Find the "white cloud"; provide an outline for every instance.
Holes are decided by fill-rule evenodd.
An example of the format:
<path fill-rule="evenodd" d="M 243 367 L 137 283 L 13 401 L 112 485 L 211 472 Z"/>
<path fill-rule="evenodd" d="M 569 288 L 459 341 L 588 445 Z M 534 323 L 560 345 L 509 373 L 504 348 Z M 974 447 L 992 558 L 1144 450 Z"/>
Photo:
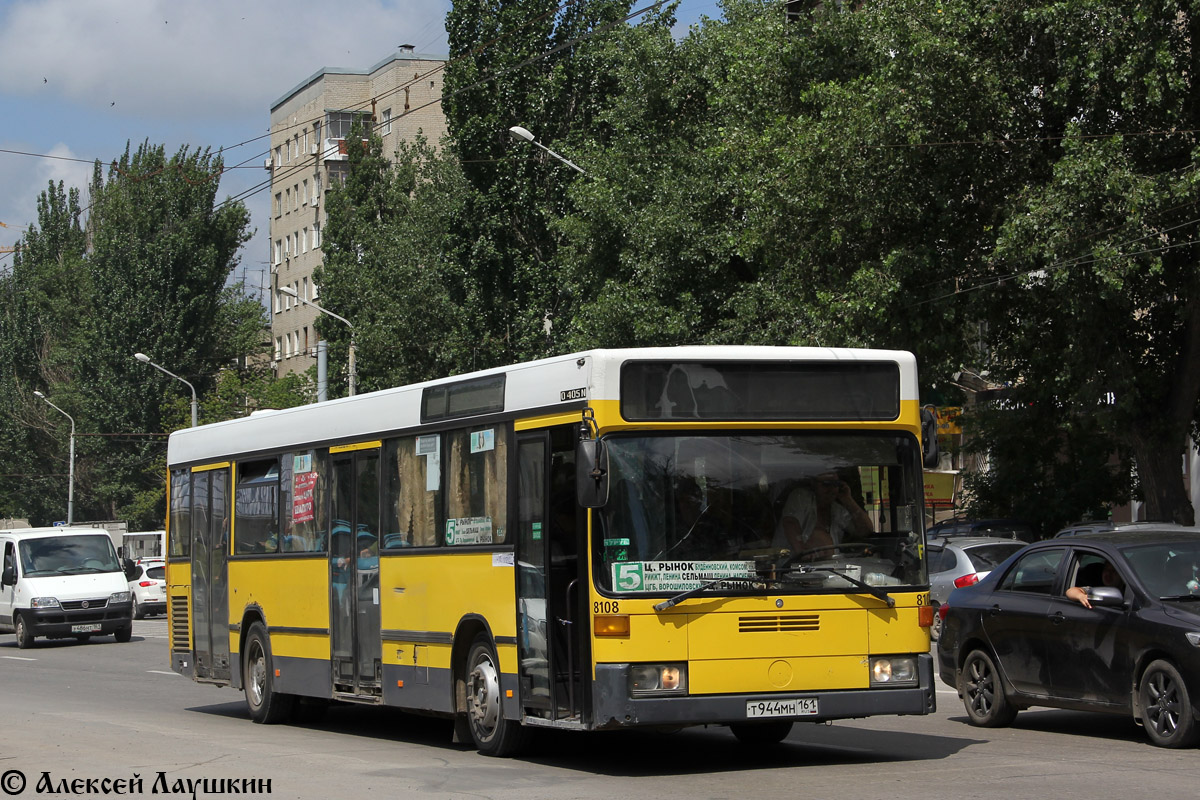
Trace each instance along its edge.
<path fill-rule="evenodd" d="M 269 103 L 323 66 L 369 67 L 406 42 L 442 53 L 445 47 L 443 23 L 450 0 L 360 0 L 350 3 L 309 0 L 247 2 L 243 0 L 14 0 L 0 18 L 0 92 L 10 95 L 52 95 L 90 108 L 116 108 L 124 114 L 181 120 L 250 113 L 266 116 Z"/>

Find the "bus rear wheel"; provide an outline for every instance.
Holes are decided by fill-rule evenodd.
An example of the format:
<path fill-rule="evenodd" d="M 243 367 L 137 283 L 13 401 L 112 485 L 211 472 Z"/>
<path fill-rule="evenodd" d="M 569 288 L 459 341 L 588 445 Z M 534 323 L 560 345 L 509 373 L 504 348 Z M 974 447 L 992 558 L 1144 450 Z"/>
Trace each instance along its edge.
<path fill-rule="evenodd" d="M 243 661 L 243 684 L 247 706 L 252 720 L 257 723 L 272 724 L 282 722 L 290 716 L 295 697 L 275 692 L 273 685 L 274 674 L 269 639 L 262 622 L 255 622 L 250 627 L 246 640 Z"/>
<path fill-rule="evenodd" d="M 467 721 L 471 737 L 480 753 L 489 756 L 506 757 L 516 755 L 528 745 L 530 731 L 522 726 L 519 721 L 505 719 L 502 706 L 501 675 L 496 654 L 489 637 L 481 633 L 472 643 L 466 665 L 465 681 L 466 685 Z"/>

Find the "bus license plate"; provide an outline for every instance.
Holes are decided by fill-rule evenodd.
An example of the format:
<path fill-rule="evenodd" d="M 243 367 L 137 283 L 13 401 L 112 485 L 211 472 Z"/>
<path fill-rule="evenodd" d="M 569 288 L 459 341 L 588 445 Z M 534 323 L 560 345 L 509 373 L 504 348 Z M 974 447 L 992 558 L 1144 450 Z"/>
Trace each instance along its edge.
<path fill-rule="evenodd" d="M 798 698 L 797 699 L 768 701 L 747 701 L 746 708 L 746 718 L 781 717 L 796 717 L 814 715 L 818 715 L 818 698 Z"/>
<path fill-rule="evenodd" d="M 97 623 L 93 623 L 91 624 L 80 624 L 72 625 L 71 630 L 72 633 L 93 633 L 101 631 L 101 625 Z"/>

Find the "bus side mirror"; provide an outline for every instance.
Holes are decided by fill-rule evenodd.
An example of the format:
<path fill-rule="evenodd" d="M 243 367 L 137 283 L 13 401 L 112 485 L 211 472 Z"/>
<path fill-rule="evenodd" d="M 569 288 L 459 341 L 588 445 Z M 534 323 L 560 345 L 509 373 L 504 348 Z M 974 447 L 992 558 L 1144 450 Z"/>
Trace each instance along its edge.
<path fill-rule="evenodd" d="M 576 478 L 577 500 L 580 506 L 587 508 L 600 508 L 607 503 L 609 494 L 608 461 L 607 449 L 600 439 L 591 438 L 579 440 L 576 450 Z"/>
<path fill-rule="evenodd" d="M 937 420 L 933 406 L 922 407 L 920 414 L 922 447 L 923 451 L 923 466 L 930 469 L 938 467 L 940 457 L 937 438 Z"/>

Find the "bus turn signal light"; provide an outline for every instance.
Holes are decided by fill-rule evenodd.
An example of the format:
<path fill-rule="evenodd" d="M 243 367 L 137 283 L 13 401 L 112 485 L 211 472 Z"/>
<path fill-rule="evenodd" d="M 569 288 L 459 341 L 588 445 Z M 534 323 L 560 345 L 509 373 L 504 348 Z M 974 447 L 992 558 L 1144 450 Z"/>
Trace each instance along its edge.
<path fill-rule="evenodd" d="M 919 627 L 928 628 L 933 625 L 935 609 L 930 605 L 927 605 L 919 607 Z"/>
<path fill-rule="evenodd" d="M 628 637 L 630 633 L 630 619 L 628 615 L 595 615 L 594 620 L 594 634 L 598 637 Z"/>

